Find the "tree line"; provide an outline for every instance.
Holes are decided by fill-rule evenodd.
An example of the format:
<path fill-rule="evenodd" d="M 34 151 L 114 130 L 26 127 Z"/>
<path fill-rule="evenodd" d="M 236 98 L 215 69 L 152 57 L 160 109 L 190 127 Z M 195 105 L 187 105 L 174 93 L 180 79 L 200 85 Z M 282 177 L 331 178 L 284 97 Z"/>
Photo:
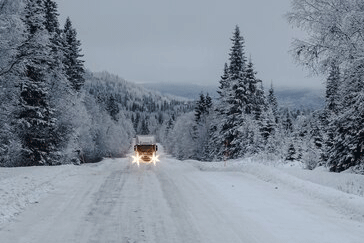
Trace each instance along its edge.
<path fill-rule="evenodd" d="M 297 61 L 313 72 L 327 75 L 325 109 L 315 110 L 292 110 L 278 106 L 272 84 L 267 94 L 255 69 L 252 58 L 246 58 L 245 43 L 238 26 L 234 29 L 228 62 L 224 66 L 218 89 L 218 99 L 214 100 L 207 94 L 201 94 L 193 107 L 190 102 L 172 98 L 166 98 L 133 86 L 115 76 L 107 74 L 93 74 L 85 70 L 81 52 L 81 43 L 69 17 L 61 29 L 58 19 L 57 4 L 51 0 L 0 0 L 0 166 L 50 165 L 68 163 L 78 163 L 96 161 L 106 156 L 123 156 L 128 151 L 131 139 L 136 133 L 155 134 L 170 153 L 181 159 L 195 159 L 207 161 L 218 161 L 252 156 L 269 160 L 301 160 L 309 170 L 319 165 L 327 165 L 331 171 L 340 172 L 349 168 L 363 174 L 364 124 L 364 65 L 363 61 L 364 45 L 364 6 L 362 1 L 337 0 L 292 0 L 292 10 L 286 16 L 290 23 L 308 31 L 308 39 L 294 41 L 292 52 Z"/>
<path fill-rule="evenodd" d="M 66 148 L 75 135 L 69 111 L 73 109 L 72 103 L 79 94 L 81 88 L 85 81 L 83 77 L 84 69 L 81 52 L 81 44 L 77 37 L 77 32 L 73 27 L 70 19 L 68 17 L 63 28 L 60 28 L 56 2 L 49 0 L 31 0 L 27 1 L 1 1 L 1 49 L 2 57 L 0 69 L 0 77 L 2 89 L 1 96 L 3 101 L 1 105 L 1 136 L 2 142 L 0 150 L 2 163 L 14 165 L 40 165 L 60 163 L 62 150 Z M 62 102 L 67 100 L 71 102 Z"/>
<path fill-rule="evenodd" d="M 125 156 L 130 147 L 131 139 L 137 133 L 155 133 L 160 124 L 166 123 L 191 106 L 184 101 L 172 98 L 165 98 L 136 86 L 110 74 L 94 74 L 85 69 L 81 51 L 81 42 L 77 36 L 77 32 L 69 17 L 61 28 L 59 23 L 57 5 L 53 0 L 0 0 L 0 162 L 0 166 L 18 166 L 55 165 L 69 163 L 75 164 L 98 161 L 105 157 L 116 157 Z"/>
<path fill-rule="evenodd" d="M 363 53 L 364 39 L 360 37 L 363 33 L 364 4 L 360 1 L 309 0 L 311 1 L 293 0 L 293 11 L 287 15 L 289 21 L 311 31 L 312 35 L 309 41 L 295 40 L 294 45 L 294 54 L 299 61 L 313 70 L 327 75 L 326 88 L 326 108 L 313 111 L 307 110 L 290 110 L 279 106 L 272 85 L 266 95 L 261 80 L 257 78 L 252 60 L 245 57 L 245 43 L 238 26 L 236 27 L 231 40 L 232 44 L 229 55 L 229 62 L 225 64 L 218 88 L 218 99 L 212 103 L 208 95 L 201 94 L 195 106 L 195 111 L 178 118 L 171 130 L 165 133 L 163 138 L 168 151 L 181 159 L 194 159 L 206 161 L 218 161 L 252 156 L 261 159 L 290 161 L 294 160 L 301 161 L 309 170 L 321 165 L 328 166 L 331 171 L 338 172 L 351 168 L 358 173 L 363 173 L 364 169 L 363 151 L 364 147 L 364 107 L 364 72 Z"/>

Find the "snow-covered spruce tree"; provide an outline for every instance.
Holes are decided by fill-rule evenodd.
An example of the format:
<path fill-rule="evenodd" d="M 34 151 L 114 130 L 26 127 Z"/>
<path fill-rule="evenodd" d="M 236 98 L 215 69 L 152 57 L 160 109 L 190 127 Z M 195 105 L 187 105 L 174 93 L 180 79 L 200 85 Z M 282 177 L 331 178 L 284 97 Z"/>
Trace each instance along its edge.
<path fill-rule="evenodd" d="M 300 141 L 300 145 L 302 152 L 302 156 L 301 160 L 305 165 L 306 169 L 315 169 L 318 165 L 322 165 L 322 160 L 324 145 L 324 136 L 325 130 L 322 123 L 323 115 L 324 111 L 319 110 L 312 113 L 312 114 L 307 115 L 302 119 L 304 120 L 303 124 L 298 124 L 297 129 L 299 132 L 298 136 Z"/>
<path fill-rule="evenodd" d="M 329 115 L 333 114 L 337 114 L 338 111 L 340 106 L 339 86 L 341 82 L 340 77 L 340 71 L 338 66 L 337 66 L 334 61 L 331 65 L 328 78 L 327 77 L 325 106 L 326 104 L 325 110 L 329 113 L 331 113 Z"/>
<path fill-rule="evenodd" d="M 81 53 L 81 42 L 77 38 L 77 32 L 75 28 L 73 28 L 70 18 L 67 18 L 63 31 L 64 46 L 65 52 L 64 58 L 63 62 L 65 67 L 67 77 L 72 86 L 75 91 L 79 91 L 83 85 L 85 81 L 84 76 L 85 72 L 84 65 L 84 61 L 79 58 L 83 56 Z"/>
<path fill-rule="evenodd" d="M 195 110 L 195 121 L 198 125 L 199 121 L 200 123 L 201 117 L 206 111 L 206 101 L 205 97 L 203 93 L 201 93 L 199 97 L 199 99 L 196 103 Z"/>
<path fill-rule="evenodd" d="M 219 96 L 217 101 L 215 105 L 214 118 L 214 122 L 212 123 L 210 131 L 211 135 L 211 142 L 214 146 L 211 149 L 210 153 L 211 157 L 215 157 L 217 159 L 222 159 L 224 155 L 225 151 L 225 144 L 227 143 L 226 138 L 223 137 L 223 130 L 227 128 L 227 125 L 225 124 L 227 115 L 227 110 L 226 110 L 230 93 L 230 88 L 229 71 L 228 64 L 225 62 L 223 74 L 219 82 L 220 84 L 218 88 L 217 92 Z"/>
<path fill-rule="evenodd" d="M 263 112 L 267 109 L 263 88 L 259 85 L 261 81 L 255 77 L 256 73 L 252 62 L 247 63 L 244 51 L 244 39 L 240 34 L 239 26 L 236 26 L 232 39 L 232 47 L 229 54 L 229 65 L 225 64 L 224 75 L 221 77 L 219 91 L 218 90 L 219 98 L 216 107 L 216 115 L 212 129 L 212 141 L 216 144 L 215 157 L 220 158 L 226 157 L 229 158 L 236 158 L 243 155 L 248 152 L 247 148 L 255 148 L 248 153 L 256 153 L 256 144 L 247 144 L 257 142 L 260 135 L 260 131 L 258 120 L 260 120 Z M 250 131 L 247 130 L 249 126 Z"/>
<path fill-rule="evenodd" d="M 48 72 L 51 61 L 51 53 L 49 35 L 44 25 L 45 21 L 45 15 L 43 1 L 39 0 L 29 0 L 26 5 L 23 19 L 26 30 L 26 40 L 19 48 L 19 55 L 27 57 L 24 61 L 25 71 L 22 76 L 21 90 L 19 104 L 19 108 L 16 112 L 18 120 L 18 135 L 21 140 L 22 146 L 23 165 L 27 166 L 32 165 L 43 165 L 55 163 L 53 154 L 56 152 L 54 135 L 55 127 L 54 111 L 50 106 L 49 82 L 50 76 Z"/>
<path fill-rule="evenodd" d="M 254 116 L 259 116 L 261 112 L 259 105 L 260 100 L 259 102 L 257 95 L 257 85 L 258 81 L 255 76 L 257 72 L 254 69 L 253 64 L 250 57 L 250 59 L 246 69 L 244 78 L 246 90 L 246 99 L 245 110 L 242 111 L 246 114 L 251 114 Z M 259 119 L 260 118 L 255 117 Z"/>
<path fill-rule="evenodd" d="M 210 159 L 210 151 L 214 147 L 210 145 L 211 139 L 211 134 L 210 130 L 211 128 L 211 124 L 212 100 L 209 94 L 204 95 L 201 92 L 199 100 L 196 102 L 195 111 L 195 119 L 193 127 L 193 137 L 195 146 L 195 150 L 192 156 L 190 157 L 198 160 L 202 160 L 206 161 Z"/>
<path fill-rule="evenodd" d="M 78 137 L 77 130 L 78 119 L 80 119 L 81 110 L 81 106 L 77 104 L 81 102 L 72 89 L 71 85 L 68 80 L 63 62 L 65 54 L 64 42 L 61 36 L 61 31 L 59 26 L 57 4 L 51 0 L 44 0 L 45 16 L 45 27 L 50 37 L 51 61 L 49 64 L 49 78 L 50 88 L 49 92 L 51 95 L 50 100 L 50 104 L 55 110 L 54 115 L 56 119 L 56 128 L 52 135 L 55 137 L 55 145 L 59 151 L 57 161 L 58 164 L 67 163 L 79 163 L 78 156 L 79 147 L 77 144 Z"/>
<path fill-rule="evenodd" d="M 265 148 L 263 148 L 263 139 L 261 136 L 262 122 L 261 122 L 263 113 L 268 109 L 265 99 L 264 91 L 261 83 L 262 81 L 257 79 L 253 64 L 250 58 L 250 60 L 243 75 L 243 82 L 240 84 L 245 87 L 238 88 L 237 90 L 245 90 L 245 93 L 239 97 L 240 101 L 240 116 L 237 118 L 240 120 L 239 125 L 237 130 L 237 134 L 231 144 L 237 145 L 237 150 L 236 152 L 239 157 L 243 156 L 246 154 L 252 155 L 258 153 Z"/>
<path fill-rule="evenodd" d="M 113 95 L 110 95 L 107 101 L 106 105 L 106 109 L 113 120 L 117 122 L 118 121 L 118 117 L 117 116 L 120 111 L 119 107 Z"/>
<path fill-rule="evenodd" d="M 326 86 L 325 108 L 323 114 L 322 120 L 321 121 L 324 126 L 325 136 L 324 146 L 321 157 L 322 162 L 327 161 L 330 151 L 329 153 L 330 148 L 334 145 L 335 141 L 334 140 L 334 136 L 336 127 L 334 125 L 331 121 L 336 119 L 337 116 L 341 107 L 341 103 L 342 101 L 340 95 L 340 90 L 339 90 L 341 83 L 341 77 L 339 68 L 334 61 L 332 63 L 329 71 L 329 75 L 327 79 Z"/>
<path fill-rule="evenodd" d="M 345 74 L 344 81 L 341 87 L 343 95 L 342 108 L 339 115 L 332 119 L 329 125 L 333 133 L 333 145 L 328 148 L 328 164 L 331 170 L 336 172 L 340 172 L 349 168 L 352 167 L 362 168 L 364 163 L 364 128 L 363 130 L 364 119 L 364 64 L 360 64 L 357 66 L 353 67 L 350 71 Z M 359 172 L 364 173 L 364 170 Z"/>
<path fill-rule="evenodd" d="M 282 142 L 279 138 L 279 132 L 278 125 L 276 124 L 274 116 L 272 111 L 269 107 L 268 110 L 264 112 L 262 118 L 260 122 L 261 123 L 260 128 L 261 137 L 262 141 L 263 141 L 261 146 L 263 146 L 261 153 L 261 157 L 262 156 L 269 160 L 275 160 L 280 157 L 279 156 L 279 148 L 282 147 Z"/>
<path fill-rule="evenodd" d="M 236 27 L 231 40 L 233 44 L 229 56 L 230 63 L 229 66 L 229 80 L 230 84 L 227 93 L 225 119 L 223 119 L 223 123 L 221 133 L 223 140 L 221 141 L 227 152 L 230 158 L 237 158 L 240 147 L 239 142 L 235 140 L 239 137 L 239 132 L 238 128 L 244 124 L 246 106 L 248 101 L 247 92 L 247 88 L 245 80 L 246 72 L 246 59 L 244 51 L 244 38 L 240 34 L 239 26 Z"/>
<path fill-rule="evenodd" d="M 292 141 L 289 145 L 286 158 L 285 159 L 285 160 L 292 161 L 296 159 L 297 157 L 296 150 L 293 144 L 293 143 Z"/>
<path fill-rule="evenodd" d="M 139 134 L 144 135 L 148 135 L 150 132 L 148 126 L 149 121 L 148 117 L 144 117 L 141 121 L 141 126 Z"/>
<path fill-rule="evenodd" d="M 45 16 L 45 27 L 48 31 L 50 33 L 58 35 L 58 39 L 57 42 L 61 41 L 60 40 L 60 36 L 59 36 L 61 32 L 60 30 L 58 18 L 59 15 L 56 2 L 55 2 L 52 0 L 44 0 Z M 55 41 L 55 39 L 51 40 L 54 41 Z"/>
<path fill-rule="evenodd" d="M 278 102 L 274 92 L 273 83 L 271 83 L 271 86 L 268 92 L 268 95 L 267 100 L 268 106 L 270 106 L 272 110 L 275 120 L 276 123 L 278 123 L 278 118 L 279 120 L 278 113 Z"/>
<path fill-rule="evenodd" d="M 269 140 L 269 139 L 274 137 L 277 129 L 277 125 L 275 122 L 275 120 L 271 107 L 268 107 L 262 114 L 259 121 L 260 132 L 263 142 L 261 146 L 266 146 Z M 269 144 L 270 147 L 266 147 L 265 150 L 266 150 L 270 153 L 273 153 L 275 150 L 273 146 L 272 148 L 272 144 Z"/>

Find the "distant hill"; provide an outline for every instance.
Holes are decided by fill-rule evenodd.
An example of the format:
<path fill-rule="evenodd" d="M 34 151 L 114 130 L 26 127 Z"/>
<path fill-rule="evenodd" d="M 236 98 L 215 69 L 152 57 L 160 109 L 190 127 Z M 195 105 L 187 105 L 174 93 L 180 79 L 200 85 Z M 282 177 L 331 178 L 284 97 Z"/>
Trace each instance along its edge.
<path fill-rule="evenodd" d="M 280 107 L 288 107 L 292 109 L 302 109 L 302 108 L 315 110 L 324 107 L 324 101 L 322 93 L 319 89 L 314 89 L 306 88 L 302 89 L 298 88 L 286 88 L 276 87 L 275 91 Z M 218 97 L 217 90 L 217 86 L 211 85 L 182 84 L 166 83 L 145 83 L 140 85 L 144 86 L 147 89 L 158 91 L 163 94 L 169 94 L 182 97 L 185 97 L 189 99 L 197 99 L 201 92 L 205 93 L 209 93 L 210 97 L 216 98 Z"/>
<path fill-rule="evenodd" d="M 307 88 L 303 89 L 295 88 L 277 88 L 275 91 L 280 107 L 289 107 L 293 109 L 301 109 L 303 108 L 315 110 L 320 109 L 324 107 L 324 96 L 321 90 L 317 89 L 311 89 Z"/>
<path fill-rule="evenodd" d="M 216 87 L 211 85 L 210 86 L 206 85 L 186 84 L 182 84 L 176 83 L 178 84 L 168 83 L 143 83 L 141 85 L 148 89 L 157 91 L 165 95 L 168 94 L 183 97 L 190 99 L 197 99 L 202 91 L 204 93 L 209 93 L 210 97 L 217 98 L 217 85 Z"/>
<path fill-rule="evenodd" d="M 169 94 L 162 94 L 157 91 L 148 89 L 140 85 L 125 80 L 115 75 L 105 72 L 94 73 L 87 71 L 85 77 L 86 80 L 85 85 L 85 90 L 98 99 L 102 103 L 106 104 L 111 96 L 119 104 L 120 108 L 127 111 L 152 112 L 165 111 L 163 112 L 173 111 L 173 112 L 177 111 L 190 110 L 194 104 L 187 98 Z"/>

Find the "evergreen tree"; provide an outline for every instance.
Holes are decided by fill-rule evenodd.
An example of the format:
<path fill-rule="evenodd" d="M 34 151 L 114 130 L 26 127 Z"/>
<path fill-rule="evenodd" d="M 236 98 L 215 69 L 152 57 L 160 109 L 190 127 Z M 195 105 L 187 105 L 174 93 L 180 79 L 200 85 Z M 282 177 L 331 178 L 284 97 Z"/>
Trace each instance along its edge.
<path fill-rule="evenodd" d="M 45 27 L 48 31 L 50 33 L 56 33 L 59 35 L 60 35 L 60 31 L 58 19 L 59 14 L 58 13 L 57 7 L 57 3 L 52 0 L 44 0 L 45 16 Z"/>
<path fill-rule="evenodd" d="M 117 116 L 120 111 L 119 107 L 113 95 L 110 95 L 107 101 L 106 108 L 106 109 L 113 120 L 117 122 L 118 121 L 118 117 Z"/>
<path fill-rule="evenodd" d="M 195 144 L 194 148 L 195 148 L 191 158 L 199 160 L 209 160 L 211 151 L 209 151 L 215 147 L 208 145 L 211 141 L 211 133 L 212 101 L 211 97 L 210 97 L 207 92 L 206 96 L 201 93 L 200 98 L 196 103 L 195 110 L 195 120 L 192 129 L 192 136 Z"/>
<path fill-rule="evenodd" d="M 49 35 L 44 25 L 45 21 L 45 15 L 43 1 L 39 0 L 29 0 L 25 7 L 25 14 L 23 20 L 26 30 L 26 41 L 19 48 L 19 54 L 27 57 L 24 63 L 26 69 L 22 80 L 19 109 L 17 112 L 18 121 L 18 136 L 20 137 L 23 149 L 24 165 L 41 165 L 54 163 L 53 152 L 55 152 L 54 132 L 55 128 L 54 110 L 49 106 L 49 85 L 46 80 L 49 80 L 48 65 L 51 62 L 50 57 L 51 50 L 50 49 Z"/>
<path fill-rule="evenodd" d="M 206 108 L 206 113 L 210 114 L 209 113 L 213 105 L 212 99 L 207 92 L 205 100 L 206 102 L 205 101 L 206 106 L 205 104 Z"/>
<path fill-rule="evenodd" d="M 145 119 L 142 119 L 141 125 L 141 129 L 140 134 L 143 135 L 148 135 L 150 132 L 148 126 L 148 122 L 147 118 L 143 118 Z"/>
<path fill-rule="evenodd" d="M 50 101 L 50 106 L 55 109 L 54 117 L 57 118 L 56 127 L 54 134 L 56 147 L 61 150 L 64 150 L 61 153 L 63 157 L 72 156 L 67 158 L 76 161 L 77 154 L 76 150 L 79 148 L 74 148 L 73 155 L 69 154 L 66 154 L 73 150 L 68 148 L 72 142 L 71 140 L 78 140 L 76 133 L 77 128 L 75 124 L 79 123 L 75 120 L 79 119 L 79 113 L 73 109 L 77 100 L 67 79 L 63 62 L 65 53 L 64 44 L 61 35 L 61 31 L 59 26 L 57 4 L 52 0 L 44 0 L 45 21 L 44 24 L 45 28 L 48 32 L 50 38 L 51 60 L 49 63 L 49 67 L 48 72 L 50 76 L 48 81 L 50 82 L 50 89 L 49 91 L 52 95 Z M 64 100 L 73 101 L 71 102 L 64 102 Z"/>
<path fill-rule="evenodd" d="M 229 58 L 230 62 L 229 69 L 229 76 L 231 80 L 238 80 L 236 81 L 243 79 L 245 69 L 246 65 L 246 59 L 244 51 L 244 43 L 245 43 L 244 39 L 240 34 L 240 30 L 238 26 L 236 26 L 235 29 L 233 36 L 231 40 L 233 44 L 231 49 L 230 50 Z"/>
<path fill-rule="evenodd" d="M 240 146 L 239 141 L 233 141 L 239 138 L 239 132 L 238 128 L 244 124 L 245 118 L 245 111 L 248 100 L 246 94 L 247 94 L 247 90 L 245 78 L 246 72 L 246 58 L 244 54 L 244 40 L 242 36 L 240 36 L 240 31 L 237 25 L 232 39 L 233 45 L 230 52 L 229 57 L 230 62 L 229 69 L 229 79 L 230 83 L 229 88 L 227 93 L 226 116 L 223 122 L 223 126 L 221 131 L 224 143 L 227 144 L 227 149 L 229 154 L 233 159 L 237 156 Z"/>
<path fill-rule="evenodd" d="M 64 79 L 65 74 L 63 68 L 62 64 L 62 60 L 64 56 L 64 51 L 63 47 L 64 45 L 63 41 L 61 37 L 61 31 L 59 26 L 58 17 L 59 15 L 56 2 L 49 0 L 44 0 L 45 21 L 44 24 L 46 30 L 47 30 L 50 37 L 50 45 L 52 56 L 51 62 L 50 64 L 51 72 L 54 72 L 54 75 L 58 75 L 57 79 Z"/>
<path fill-rule="evenodd" d="M 232 47 L 229 54 L 230 65 L 225 64 L 224 75 L 221 77 L 219 89 L 219 98 L 216 110 L 217 112 L 216 123 L 212 126 L 213 136 L 213 140 L 217 146 L 217 153 L 219 158 L 222 158 L 223 154 L 229 154 L 229 158 L 235 158 L 243 155 L 242 151 L 242 147 L 247 145 L 247 141 L 257 141 L 260 135 L 257 121 L 261 119 L 262 114 L 267 108 L 263 88 L 258 85 L 261 81 L 256 78 L 256 74 L 252 62 L 247 63 L 244 51 L 244 39 L 240 34 L 239 26 L 236 26 L 232 39 Z M 247 126 L 252 130 L 246 131 Z M 253 121 L 250 117 L 253 116 Z M 248 145 L 253 147 L 253 144 Z"/>
<path fill-rule="evenodd" d="M 230 89 L 229 69 L 227 63 L 225 63 L 224 68 L 223 74 L 219 82 L 220 83 L 219 88 L 217 92 L 219 95 L 216 105 L 214 117 L 214 121 L 211 126 L 211 143 L 215 145 L 212 149 L 211 154 L 212 157 L 216 157 L 221 159 L 223 156 L 223 150 L 225 146 L 226 142 L 226 138 L 224 137 L 224 133 L 228 126 L 225 124 L 227 115 L 227 108 Z"/>
<path fill-rule="evenodd" d="M 138 134 L 138 127 L 141 117 L 139 112 L 136 112 L 136 116 L 133 124 L 134 129 Z"/>
<path fill-rule="evenodd" d="M 274 92 L 273 83 L 271 83 L 271 86 L 268 92 L 268 98 L 267 96 L 268 101 L 268 105 L 271 107 L 273 114 L 275 118 L 275 122 L 278 123 L 278 102 Z"/>
<path fill-rule="evenodd" d="M 85 81 L 84 76 L 85 71 L 84 68 L 84 61 L 79 59 L 84 55 L 80 55 L 81 49 L 81 42 L 77 38 L 77 34 L 76 29 L 73 28 L 70 18 L 67 18 L 63 31 L 63 36 L 65 45 L 64 50 L 65 48 L 65 53 L 63 62 L 65 67 L 67 77 L 72 86 L 75 91 L 79 91 L 83 85 Z"/>
<path fill-rule="evenodd" d="M 224 68 L 224 72 L 219 82 L 220 84 L 218 88 L 219 88 L 217 92 L 219 94 L 220 98 L 221 99 L 226 96 L 226 92 L 230 86 L 229 77 L 229 70 L 228 65 L 229 64 L 225 63 Z"/>
<path fill-rule="evenodd" d="M 261 117 L 263 112 L 267 109 L 267 105 L 265 99 L 264 89 L 262 83 L 262 81 L 256 78 L 256 76 L 257 72 L 254 70 L 254 66 L 250 57 L 250 60 L 247 66 L 246 75 L 245 80 L 247 88 L 247 102 L 245 112 L 247 114 L 253 114 L 255 119 L 255 120 L 259 121 Z"/>
<path fill-rule="evenodd" d="M 326 93 L 326 100 L 325 105 L 326 103 L 326 110 L 330 112 L 328 113 L 332 113 L 336 114 L 338 112 L 340 99 L 339 96 L 338 90 L 340 82 L 340 71 L 338 66 L 334 63 L 332 63 L 328 79 L 327 78 Z"/>
<path fill-rule="evenodd" d="M 276 130 L 276 125 L 273 114 L 272 109 L 271 110 L 270 108 L 263 112 L 263 113 L 259 122 L 260 123 L 260 127 L 261 135 L 264 140 L 264 142 L 267 142 L 269 138 L 270 137 L 274 135 Z"/>
<path fill-rule="evenodd" d="M 363 127 L 364 121 L 364 81 L 363 77 L 364 71 L 364 64 L 359 64 L 351 69 L 345 76 L 342 93 L 343 99 L 341 103 L 343 108 L 341 109 L 342 114 L 331 118 L 330 127 L 333 132 L 332 146 L 328 148 L 328 160 L 327 162 L 330 167 L 331 171 L 340 172 L 351 167 L 358 167 L 363 166 L 364 131 Z M 364 171 L 362 167 L 361 172 L 362 174 Z"/>
<path fill-rule="evenodd" d="M 287 155 L 285 159 L 286 160 L 292 161 L 296 159 L 296 150 L 293 144 L 294 143 L 290 143 L 289 147 L 288 148 Z"/>
<path fill-rule="evenodd" d="M 196 102 L 195 111 L 195 120 L 197 124 L 200 122 L 201 117 L 206 111 L 206 101 L 205 97 L 203 93 L 201 93 L 199 98 L 201 98 Z"/>
<path fill-rule="evenodd" d="M 255 78 L 256 73 L 254 70 L 252 60 L 251 62 L 251 58 L 247 66 L 245 79 L 246 91 L 246 101 L 245 108 L 243 112 L 246 114 L 253 114 L 259 109 L 257 103 L 258 103 L 256 95 L 257 89 L 257 81 L 256 76 Z"/>
<path fill-rule="evenodd" d="M 287 109 L 285 113 L 285 117 L 282 122 L 283 128 L 285 132 L 285 133 L 289 134 L 293 133 L 293 124 L 291 112 Z"/>

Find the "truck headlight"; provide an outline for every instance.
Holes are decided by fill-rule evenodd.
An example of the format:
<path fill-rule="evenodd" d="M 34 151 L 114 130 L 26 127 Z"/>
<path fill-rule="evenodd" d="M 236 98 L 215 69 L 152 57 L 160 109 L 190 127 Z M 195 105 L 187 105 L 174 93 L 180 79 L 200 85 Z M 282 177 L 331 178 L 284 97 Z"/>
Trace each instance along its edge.
<path fill-rule="evenodd" d="M 139 157 L 139 153 L 136 153 L 136 156 L 132 156 L 133 159 L 132 164 L 136 163 L 138 166 L 139 168 L 141 157 L 140 155 Z"/>
<path fill-rule="evenodd" d="M 156 165 L 156 162 L 161 161 L 157 158 L 160 156 L 155 154 L 157 153 L 153 153 L 153 155 L 151 159 L 154 165 Z"/>

